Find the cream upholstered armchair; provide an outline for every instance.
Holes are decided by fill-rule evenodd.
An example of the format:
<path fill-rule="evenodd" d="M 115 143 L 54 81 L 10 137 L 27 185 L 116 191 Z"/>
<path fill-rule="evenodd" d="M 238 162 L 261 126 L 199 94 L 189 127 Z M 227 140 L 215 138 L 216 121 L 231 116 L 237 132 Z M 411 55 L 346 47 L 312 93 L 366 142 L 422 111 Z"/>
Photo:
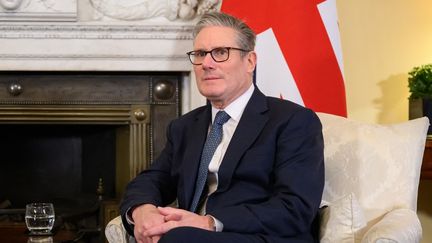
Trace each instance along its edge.
<path fill-rule="evenodd" d="M 428 118 L 420 118 L 402 123 L 387 125 L 368 124 L 333 115 L 322 113 L 317 113 L 323 125 L 323 131 L 325 146 L 325 166 L 326 172 L 321 215 L 320 242 L 325 243 L 343 243 L 354 242 L 369 243 L 373 242 L 386 243 L 394 242 L 403 243 L 411 243 L 420 242 L 422 231 L 421 225 L 416 213 L 418 184 L 426 136 L 429 123 Z M 130 242 L 130 237 L 126 235 L 119 216 L 108 224 L 105 231 L 109 243 L 117 243 Z"/>

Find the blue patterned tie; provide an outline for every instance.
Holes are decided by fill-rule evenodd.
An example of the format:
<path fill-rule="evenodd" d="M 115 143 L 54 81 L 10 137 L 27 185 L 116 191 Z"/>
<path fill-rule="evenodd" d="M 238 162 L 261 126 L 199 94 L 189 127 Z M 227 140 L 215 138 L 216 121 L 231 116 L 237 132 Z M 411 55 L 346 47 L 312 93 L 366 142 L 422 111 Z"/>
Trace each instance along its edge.
<path fill-rule="evenodd" d="M 209 165 L 215 151 L 222 139 L 223 132 L 222 129 L 223 124 L 227 122 L 231 117 L 224 111 L 219 111 L 216 115 L 215 119 L 212 125 L 203 149 L 196 183 L 194 197 L 190 209 L 191 212 L 196 212 L 200 199 L 202 193 L 207 180 L 208 170 Z"/>

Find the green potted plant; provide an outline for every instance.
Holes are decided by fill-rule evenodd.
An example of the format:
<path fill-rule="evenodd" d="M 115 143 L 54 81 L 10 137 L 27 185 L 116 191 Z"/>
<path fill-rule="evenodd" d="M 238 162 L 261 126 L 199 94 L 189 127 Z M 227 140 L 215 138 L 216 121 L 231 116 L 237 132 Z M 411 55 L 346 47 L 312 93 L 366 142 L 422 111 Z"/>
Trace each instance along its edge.
<path fill-rule="evenodd" d="M 410 94 L 409 99 L 409 118 L 413 119 L 418 117 L 427 116 L 432 123 L 432 64 L 428 64 L 415 67 L 409 72 L 408 83 L 409 90 Z M 430 126 L 428 134 L 432 134 L 432 130 Z"/>

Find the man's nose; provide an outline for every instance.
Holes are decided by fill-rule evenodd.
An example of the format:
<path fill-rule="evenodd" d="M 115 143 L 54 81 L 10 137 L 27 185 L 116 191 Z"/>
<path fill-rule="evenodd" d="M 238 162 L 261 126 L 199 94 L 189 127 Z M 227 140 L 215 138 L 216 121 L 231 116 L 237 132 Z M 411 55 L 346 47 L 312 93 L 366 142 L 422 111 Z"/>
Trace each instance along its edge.
<path fill-rule="evenodd" d="M 202 64 L 203 68 L 213 68 L 215 63 L 215 62 L 212 56 L 211 57 L 211 53 L 207 53 L 204 58 Z"/>

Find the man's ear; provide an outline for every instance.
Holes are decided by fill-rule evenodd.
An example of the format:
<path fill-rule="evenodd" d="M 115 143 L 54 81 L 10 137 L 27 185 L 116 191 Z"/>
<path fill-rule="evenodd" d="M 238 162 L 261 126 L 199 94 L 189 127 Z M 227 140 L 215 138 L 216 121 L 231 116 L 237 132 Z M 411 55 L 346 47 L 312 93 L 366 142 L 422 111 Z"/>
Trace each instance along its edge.
<path fill-rule="evenodd" d="M 248 72 L 252 73 L 254 70 L 256 66 L 257 60 L 257 56 L 255 51 L 250 51 L 247 55 L 247 62 L 248 68 Z"/>

